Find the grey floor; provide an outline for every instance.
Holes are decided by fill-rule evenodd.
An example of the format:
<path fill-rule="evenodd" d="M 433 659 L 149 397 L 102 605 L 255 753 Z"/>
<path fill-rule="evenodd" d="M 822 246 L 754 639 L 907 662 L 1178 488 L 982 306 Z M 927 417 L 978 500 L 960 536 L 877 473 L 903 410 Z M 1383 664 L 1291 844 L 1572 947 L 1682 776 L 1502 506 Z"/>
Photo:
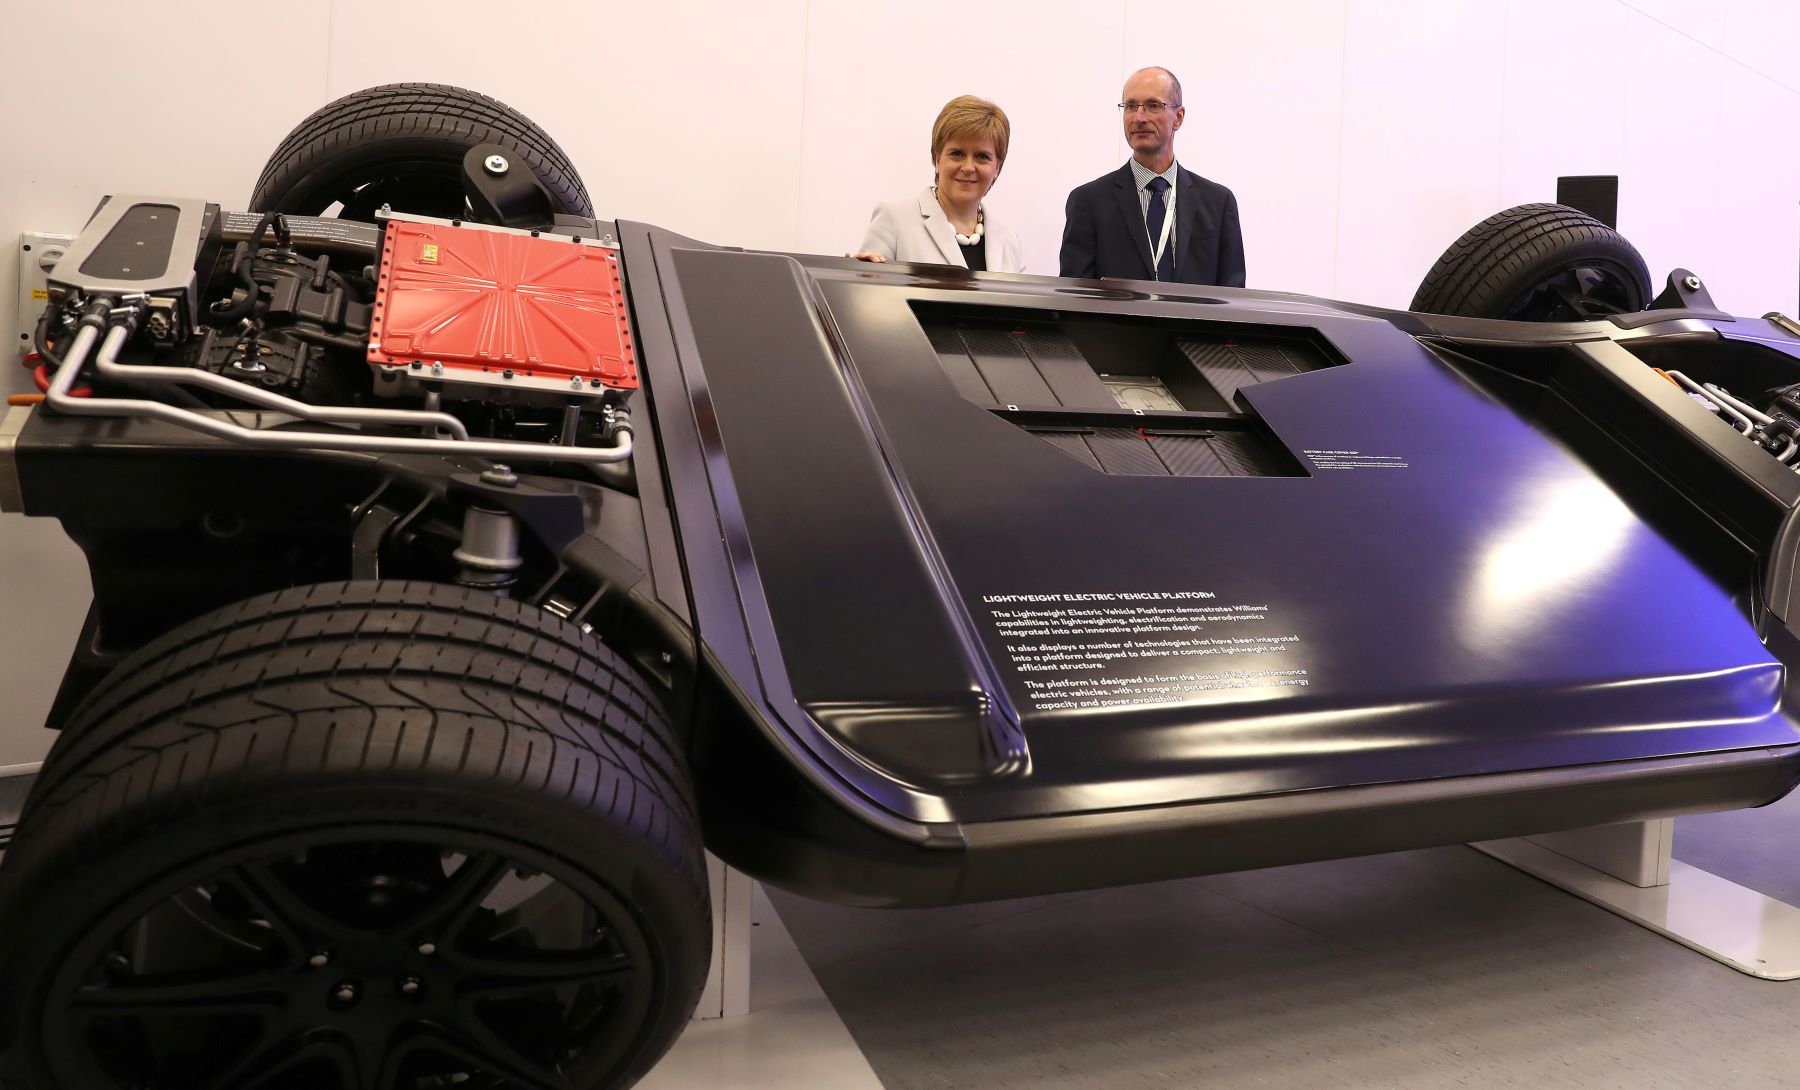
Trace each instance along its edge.
<path fill-rule="evenodd" d="M 1800 1084 L 1800 984 L 1756 981 L 1466 848 L 1455 847 L 957 909 L 897 912 L 837 908 L 778 893 L 772 899 L 829 998 L 888 1090 L 919 1088 L 1312 1087 L 1793 1087 Z M 1800 891 L 1794 845 L 1800 830 L 1800 798 L 1758 811 L 1683 819 L 1677 823 L 1676 856 L 1774 896 Z"/>

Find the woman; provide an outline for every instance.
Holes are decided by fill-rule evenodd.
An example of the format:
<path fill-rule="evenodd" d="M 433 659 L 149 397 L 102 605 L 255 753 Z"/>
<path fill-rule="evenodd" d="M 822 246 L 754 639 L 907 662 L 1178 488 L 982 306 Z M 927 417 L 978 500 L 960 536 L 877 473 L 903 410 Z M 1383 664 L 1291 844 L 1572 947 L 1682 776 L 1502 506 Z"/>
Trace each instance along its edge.
<path fill-rule="evenodd" d="M 978 271 L 1024 272 L 1024 263 L 1018 238 L 1012 231 L 995 222 L 982 203 L 1004 164 L 1011 129 L 1005 113 L 994 103 L 967 94 L 952 100 L 941 110 L 932 128 L 931 151 L 936 183 L 914 197 L 878 205 L 856 258 L 873 262 L 900 261 L 950 264 Z"/>

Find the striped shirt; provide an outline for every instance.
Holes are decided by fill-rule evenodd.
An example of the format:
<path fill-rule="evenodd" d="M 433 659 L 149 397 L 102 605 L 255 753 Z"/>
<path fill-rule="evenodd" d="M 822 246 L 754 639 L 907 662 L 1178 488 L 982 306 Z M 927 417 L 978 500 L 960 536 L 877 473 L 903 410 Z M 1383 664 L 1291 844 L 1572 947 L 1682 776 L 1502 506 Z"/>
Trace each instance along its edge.
<path fill-rule="evenodd" d="M 1178 253 L 1173 220 L 1176 204 L 1178 173 L 1178 163 L 1172 161 L 1170 167 L 1159 175 L 1140 164 L 1134 157 L 1129 162 L 1136 181 L 1140 209 L 1146 220 L 1146 232 L 1153 255 L 1156 248 L 1157 238 L 1149 237 L 1147 217 L 1151 194 L 1147 186 L 1152 178 L 1163 177 L 1169 184 L 1169 188 L 1164 191 L 1165 215 L 1170 218 L 1168 250 Z"/>

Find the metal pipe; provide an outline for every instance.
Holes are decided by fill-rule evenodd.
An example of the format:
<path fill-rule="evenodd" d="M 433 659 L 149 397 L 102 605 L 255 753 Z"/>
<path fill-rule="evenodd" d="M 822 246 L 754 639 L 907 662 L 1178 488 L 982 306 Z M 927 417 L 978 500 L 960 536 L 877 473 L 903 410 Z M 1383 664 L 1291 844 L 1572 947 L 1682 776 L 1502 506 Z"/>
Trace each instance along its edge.
<path fill-rule="evenodd" d="M 1716 398 L 1700 384 L 1678 371 L 1664 371 L 1668 376 L 1676 380 L 1686 388 L 1711 402 L 1723 413 L 1733 418 L 1737 423 L 1743 425 L 1737 429 L 1746 435 L 1756 427 L 1750 419 Z"/>
<path fill-rule="evenodd" d="M 450 432 L 456 439 L 465 440 L 469 435 L 461 420 L 448 413 L 427 413 L 416 410 L 315 406 L 195 368 L 127 365 L 116 362 L 117 347 L 109 351 L 103 348 L 95 362 L 99 374 L 118 379 L 193 385 L 308 421 L 331 423 L 372 423 L 424 428 L 437 427 Z"/>
<path fill-rule="evenodd" d="M 58 367 L 46 392 L 47 403 L 59 411 L 81 414 L 84 410 L 76 403 L 84 399 L 73 398 L 69 393 L 77 374 L 91 352 L 99 336 L 98 329 L 90 324 L 83 324 L 77 331 L 74 339 L 64 353 L 62 365 Z"/>
<path fill-rule="evenodd" d="M 1774 418 L 1758 410 L 1734 396 L 1716 384 L 1708 383 L 1704 387 L 1718 399 L 1722 399 L 1736 409 L 1760 424 L 1766 425 L 1774 422 Z"/>
<path fill-rule="evenodd" d="M 223 420 L 149 400 L 106 398 L 73 398 L 68 392 L 99 335 L 94 324 L 86 322 L 77 333 L 49 389 L 46 400 L 55 410 L 73 415 L 98 416 L 138 416 L 154 418 L 251 447 L 286 449 L 320 449 L 378 453 L 420 453 L 436 455 L 471 455 L 509 461 L 564 461 L 598 463 L 619 462 L 630 459 L 633 437 L 628 427 L 620 427 L 618 441 L 611 447 L 569 447 L 500 440 L 438 439 L 376 436 L 353 433 L 271 431 L 246 428 Z M 116 364 L 115 359 L 131 332 L 126 326 L 116 325 L 108 332 L 95 362 L 101 375 L 138 377 L 161 369 Z M 407 424 L 431 423 L 441 416 L 454 421 L 461 437 L 467 434 L 460 421 L 445 414 L 431 414 L 400 410 L 361 410 L 380 414 L 383 421 L 397 415 Z M 220 378 L 228 386 L 227 393 L 251 392 L 296 405 L 303 404 Z"/>

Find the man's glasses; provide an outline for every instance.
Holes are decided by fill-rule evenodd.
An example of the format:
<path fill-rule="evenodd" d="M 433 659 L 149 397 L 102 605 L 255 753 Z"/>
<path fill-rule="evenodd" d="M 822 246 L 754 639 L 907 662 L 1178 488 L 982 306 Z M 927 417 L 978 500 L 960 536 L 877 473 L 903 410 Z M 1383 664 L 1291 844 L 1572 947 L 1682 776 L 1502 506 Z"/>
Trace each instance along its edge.
<path fill-rule="evenodd" d="M 1131 114 L 1141 109 L 1146 113 L 1152 116 L 1157 116 L 1167 110 L 1180 108 L 1178 104 L 1172 104 L 1156 100 L 1142 102 L 1134 101 L 1128 101 L 1117 103 L 1118 107 L 1127 114 Z"/>

